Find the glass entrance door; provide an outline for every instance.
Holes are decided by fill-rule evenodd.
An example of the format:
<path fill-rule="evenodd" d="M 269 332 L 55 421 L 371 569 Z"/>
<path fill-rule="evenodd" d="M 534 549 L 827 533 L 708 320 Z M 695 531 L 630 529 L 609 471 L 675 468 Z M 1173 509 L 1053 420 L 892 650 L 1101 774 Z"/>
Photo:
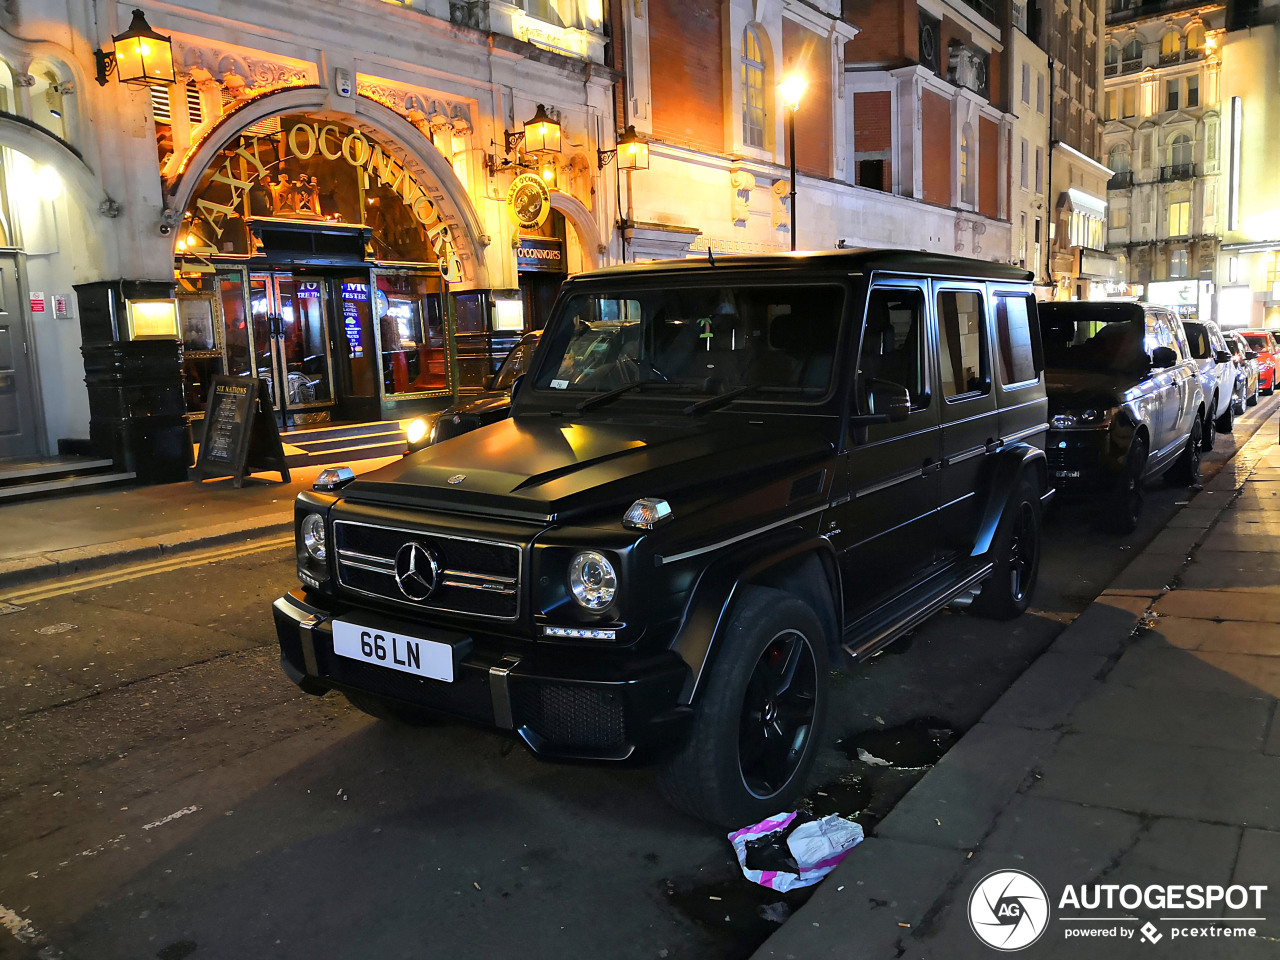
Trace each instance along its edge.
<path fill-rule="evenodd" d="M 323 279 L 281 272 L 251 274 L 249 289 L 256 359 L 256 375 L 267 381 L 273 404 L 284 415 L 319 411 L 333 406 L 334 400 L 329 324 L 332 308 L 329 285 Z"/>

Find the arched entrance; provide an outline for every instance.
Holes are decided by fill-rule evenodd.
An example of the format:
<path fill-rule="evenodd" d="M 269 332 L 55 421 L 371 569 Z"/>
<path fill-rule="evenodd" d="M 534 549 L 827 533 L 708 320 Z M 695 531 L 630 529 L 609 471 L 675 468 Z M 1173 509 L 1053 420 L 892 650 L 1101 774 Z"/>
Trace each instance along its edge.
<path fill-rule="evenodd" d="M 262 378 L 286 424 L 400 418 L 438 405 L 455 391 L 456 347 L 449 323 L 448 289 L 487 282 L 477 218 L 447 161 L 431 145 L 409 152 L 396 135 L 369 121 L 367 114 L 380 114 L 388 127 L 407 126 L 403 139 L 423 138 L 410 124 L 375 103 L 358 100 L 354 114 L 304 109 L 316 92 L 296 90 L 264 97 L 225 117 L 192 152 L 168 190 L 185 352 L 188 409 L 201 410 L 211 376 L 223 374 Z"/>

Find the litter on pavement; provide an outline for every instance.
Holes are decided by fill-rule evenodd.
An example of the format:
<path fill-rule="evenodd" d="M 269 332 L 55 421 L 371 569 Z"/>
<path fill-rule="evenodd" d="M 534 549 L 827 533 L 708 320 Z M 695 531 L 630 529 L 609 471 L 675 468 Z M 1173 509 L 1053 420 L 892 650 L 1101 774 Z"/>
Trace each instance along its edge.
<path fill-rule="evenodd" d="M 840 863 L 852 848 L 864 839 L 863 827 L 833 814 L 821 819 L 802 819 L 797 824 L 798 811 L 776 815 L 728 835 L 746 879 L 781 893 L 815 884 Z"/>

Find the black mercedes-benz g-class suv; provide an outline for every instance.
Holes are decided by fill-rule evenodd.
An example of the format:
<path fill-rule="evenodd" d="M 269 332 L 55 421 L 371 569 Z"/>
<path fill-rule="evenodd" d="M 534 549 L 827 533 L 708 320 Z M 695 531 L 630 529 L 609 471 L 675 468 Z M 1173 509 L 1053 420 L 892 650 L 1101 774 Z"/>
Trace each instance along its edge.
<path fill-rule="evenodd" d="M 657 754 L 664 795 L 682 809 L 717 823 L 740 825 L 787 807 L 803 789 L 828 711 L 829 669 L 855 665 L 950 603 L 1003 619 L 1025 610 L 1038 573 L 1040 509 L 1051 495 L 1043 446 L 1047 412 L 1031 274 L 1008 266 L 912 252 L 860 251 L 630 265 L 581 275 L 566 282 L 528 373 L 515 392 L 512 417 L 433 446 L 354 481 L 345 474 L 296 501 L 297 572 L 303 584 L 273 605 L 284 670 L 306 692 L 337 690 L 375 717 L 409 719 L 440 712 L 513 732 L 540 757 L 611 760 Z"/>

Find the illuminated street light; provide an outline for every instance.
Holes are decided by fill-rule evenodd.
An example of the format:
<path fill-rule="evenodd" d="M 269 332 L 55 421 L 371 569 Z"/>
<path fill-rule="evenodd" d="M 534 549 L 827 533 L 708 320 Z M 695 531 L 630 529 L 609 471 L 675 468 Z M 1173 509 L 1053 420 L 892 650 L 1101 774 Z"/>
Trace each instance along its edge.
<path fill-rule="evenodd" d="M 787 115 L 788 125 L 790 176 L 791 250 L 795 251 L 797 247 L 796 173 L 795 116 L 799 108 L 801 100 L 808 86 L 807 80 L 799 74 L 790 74 L 778 84 L 778 93 L 784 103 L 790 109 Z"/>

